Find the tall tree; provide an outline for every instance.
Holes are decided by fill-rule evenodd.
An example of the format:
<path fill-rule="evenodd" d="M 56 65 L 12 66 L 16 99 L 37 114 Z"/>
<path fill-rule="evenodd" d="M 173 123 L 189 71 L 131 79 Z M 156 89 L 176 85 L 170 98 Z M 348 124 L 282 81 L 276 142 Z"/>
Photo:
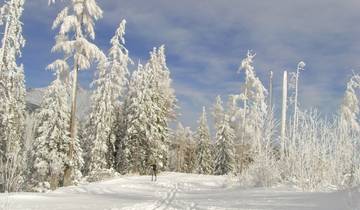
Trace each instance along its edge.
<path fill-rule="evenodd" d="M 175 117 L 175 106 L 176 100 L 174 92 L 171 86 L 170 72 L 166 65 L 165 49 L 162 45 L 159 49 L 155 48 L 150 54 L 150 61 L 144 66 L 139 65 L 138 71 L 133 73 L 125 103 L 125 112 L 124 110 L 125 125 L 123 142 L 117 143 L 119 150 L 117 159 L 130 163 L 130 171 L 143 173 L 147 173 L 148 165 L 156 163 L 161 171 L 166 169 L 168 161 L 169 139 L 169 129 L 168 125 L 170 120 Z M 135 157 L 130 157 L 124 158 L 126 151 L 130 151 L 130 155 Z M 135 151 L 124 149 L 124 147 L 134 148 Z M 122 166 L 118 162 L 118 168 Z"/>
<path fill-rule="evenodd" d="M 196 169 L 197 173 L 202 174 L 212 174 L 213 170 L 213 166 L 212 147 L 210 137 L 210 133 L 207 121 L 206 112 L 205 106 L 204 108 L 203 106 L 203 110 L 199 120 L 199 126 L 195 135 L 195 141 L 196 139 L 198 146 L 197 144 L 196 155 L 197 153 Z"/>
<path fill-rule="evenodd" d="M 23 10 L 24 0 L 6 0 L 5 5 L 1 8 L 0 23 L 5 25 L 4 34 L 0 51 L 0 96 L 2 100 L 0 106 L 0 184 L 0 191 L 14 191 L 19 190 L 22 182 L 22 169 L 23 165 L 22 156 L 22 147 L 25 128 L 24 124 L 25 118 L 25 95 L 24 72 L 22 65 L 18 65 L 16 61 L 21 55 L 21 49 L 25 46 L 25 41 L 22 35 L 22 25 L 21 18 Z"/>
<path fill-rule="evenodd" d="M 72 58 L 72 85 L 70 129 L 70 137 L 68 157 L 69 161 L 64 173 L 64 185 L 67 186 L 72 184 L 73 174 L 74 145 L 76 137 L 76 101 L 78 77 L 78 71 L 88 69 L 93 61 L 102 61 L 106 59 L 105 55 L 101 51 L 97 46 L 88 41 L 88 39 L 95 39 L 94 22 L 102 17 L 102 10 L 97 4 L 95 0 L 70 0 L 69 5 L 64 8 L 58 15 L 53 24 L 53 29 L 59 28 L 59 32 L 56 38 L 56 43 L 52 50 L 55 52 L 60 52 L 64 53 L 64 57 L 68 59 Z M 55 2 L 53 0 L 49 2 Z"/>
<path fill-rule="evenodd" d="M 112 46 L 108 55 L 108 61 L 99 66 L 98 79 L 93 83 L 96 88 L 91 98 L 92 106 L 87 128 L 87 139 L 89 147 L 89 170 L 94 171 L 112 168 L 114 164 L 114 160 L 113 156 L 115 148 L 114 146 L 115 140 L 115 124 L 117 121 L 116 117 L 119 115 L 117 113 L 120 109 L 120 105 L 123 98 L 124 89 L 128 82 L 127 78 L 129 74 L 128 65 L 132 62 L 129 57 L 128 51 L 124 46 L 125 42 L 124 38 L 126 21 L 122 20 L 119 26 L 110 42 Z"/>
<path fill-rule="evenodd" d="M 40 123 L 36 129 L 34 145 L 32 156 L 34 163 L 34 167 L 32 171 L 32 180 L 38 189 L 45 188 L 49 185 L 52 190 L 60 186 L 61 179 L 64 174 L 64 170 L 68 161 L 67 153 L 69 149 L 69 142 L 71 141 L 69 133 L 70 121 L 70 110 L 68 104 L 68 95 L 65 82 L 60 79 L 64 72 L 68 72 L 69 67 L 65 61 L 61 60 L 58 60 L 47 67 L 52 70 L 55 70 L 56 78 L 47 89 L 42 101 L 39 113 L 37 115 L 37 121 Z M 78 141 L 76 141 L 75 152 L 76 158 L 74 163 L 79 169 L 82 164 L 81 153 Z"/>
<path fill-rule="evenodd" d="M 158 133 L 158 129 L 156 125 L 156 113 L 159 109 L 152 99 L 152 90 L 149 86 L 149 76 L 151 76 L 143 66 L 139 64 L 137 70 L 133 72 L 129 85 L 129 90 L 125 102 L 125 108 L 124 112 L 125 120 L 125 134 L 123 139 L 119 143 L 118 148 L 119 150 L 117 156 L 117 167 L 120 172 L 125 173 L 130 172 L 144 174 L 148 173 L 148 167 L 152 161 L 155 146 L 154 143 L 159 138 Z"/>
<path fill-rule="evenodd" d="M 153 139 L 150 149 L 152 150 L 150 160 L 152 162 L 156 162 L 162 170 L 166 169 L 168 161 L 169 132 L 169 121 L 175 118 L 176 99 L 174 89 L 171 87 L 172 81 L 170 77 L 170 72 L 166 64 L 165 47 L 163 45 L 158 48 L 154 48 L 152 52 L 150 52 L 150 60 L 146 66 L 146 70 L 148 75 L 149 81 L 149 88 L 151 91 L 152 96 L 151 96 L 154 106 L 153 110 L 155 115 L 155 125 L 157 128 L 155 131 L 158 138 Z"/>
<path fill-rule="evenodd" d="M 269 114 L 272 110 L 273 106 L 273 78 L 274 74 L 273 76 L 273 71 L 269 71 L 269 98 L 268 102 L 269 100 L 268 106 Z"/>
<path fill-rule="evenodd" d="M 296 73 L 292 75 L 292 78 L 295 91 L 294 92 L 294 97 L 293 101 L 294 105 L 293 121 L 292 126 L 293 126 L 292 131 L 292 135 L 293 139 L 296 135 L 296 133 L 298 126 L 298 95 L 299 83 L 300 71 L 303 71 L 305 67 L 306 64 L 302 61 L 301 60 L 298 64 L 297 68 Z"/>
<path fill-rule="evenodd" d="M 287 71 L 284 71 L 283 78 L 282 98 L 282 105 L 281 120 L 281 124 L 280 139 L 281 143 L 280 141 L 281 146 L 280 151 L 281 158 L 284 158 L 286 147 L 285 149 L 286 142 L 285 144 L 286 136 L 286 127 L 287 109 L 287 92 L 288 84 L 287 75 Z"/>
<path fill-rule="evenodd" d="M 116 146 L 117 150 L 115 163 L 117 171 L 123 174 L 130 172 L 134 172 L 140 164 L 139 159 L 144 153 L 140 149 L 140 138 L 141 134 L 140 133 L 141 123 L 138 118 L 142 110 L 143 103 L 140 103 L 141 97 L 141 87 L 144 85 L 142 80 L 144 68 L 141 64 L 138 64 L 137 68 L 132 74 L 128 86 L 127 94 L 125 98 L 122 114 L 123 118 L 122 125 L 117 128 L 116 139 L 117 137 Z"/>
<path fill-rule="evenodd" d="M 239 70 L 243 70 L 245 74 L 245 81 L 243 85 L 243 92 L 239 95 L 240 99 L 244 101 L 243 111 L 242 128 L 242 141 L 243 147 L 241 156 L 245 157 L 249 152 L 253 159 L 255 154 L 259 152 L 259 148 L 261 143 L 263 132 L 263 128 L 265 117 L 266 119 L 268 108 L 267 110 L 266 98 L 268 93 L 261 81 L 257 76 L 253 65 L 254 59 L 256 54 L 252 53 L 248 51 L 247 55 L 242 61 Z M 243 169 L 242 162 L 239 170 Z"/>

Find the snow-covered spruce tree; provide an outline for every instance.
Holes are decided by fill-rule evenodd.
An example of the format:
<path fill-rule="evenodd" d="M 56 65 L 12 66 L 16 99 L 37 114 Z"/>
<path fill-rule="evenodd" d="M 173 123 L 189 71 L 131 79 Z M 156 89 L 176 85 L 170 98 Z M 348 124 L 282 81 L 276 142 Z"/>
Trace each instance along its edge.
<path fill-rule="evenodd" d="M 146 66 L 146 70 L 148 75 L 149 81 L 149 86 L 152 95 L 151 98 L 156 108 L 153 109 L 155 116 L 156 135 L 159 138 L 155 138 L 153 142 L 151 142 L 151 153 L 150 162 L 156 162 L 161 170 L 166 169 L 168 161 L 169 132 L 169 121 L 175 118 L 176 99 L 174 90 L 171 86 L 172 81 L 170 77 L 170 72 L 166 64 L 165 48 L 163 44 L 162 46 L 157 49 L 155 47 L 151 53 L 150 51 L 150 60 Z"/>
<path fill-rule="evenodd" d="M 68 0 L 69 4 L 59 13 L 53 24 L 53 29 L 59 28 L 59 32 L 56 38 L 56 43 L 51 51 L 56 52 L 60 52 L 64 53 L 64 57 L 68 59 L 72 59 L 72 84 L 70 130 L 71 141 L 69 143 L 69 148 L 67 160 L 67 166 L 64 173 L 64 186 L 72 185 L 74 173 L 74 150 L 76 135 L 76 108 L 77 80 L 78 71 L 82 70 L 89 69 L 93 61 L 98 61 L 105 60 L 106 56 L 99 50 L 97 46 L 88 41 L 88 39 L 95 39 L 94 25 L 94 21 L 102 17 L 102 10 L 97 4 L 95 0 Z M 50 0 L 53 4 L 54 0 Z"/>
<path fill-rule="evenodd" d="M 196 166 L 196 172 L 200 174 L 212 174 L 213 172 L 213 163 L 212 150 L 212 146 L 210 138 L 210 133 L 207 121 L 206 112 L 205 106 L 204 108 L 203 106 L 203 110 L 199 120 L 199 126 L 195 135 L 195 139 L 197 143 L 196 153 L 197 157 Z"/>
<path fill-rule="evenodd" d="M 214 174 L 219 175 L 229 174 L 230 173 L 235 172 L 235 149 L 234 144 L 235 134 L 229 123 L 229 116 L 225 114 L 222 101 L 220 96 L 216 96 L 216 102 L 213 109 L 213 114 L 216 132 L 216 139 L 215 146 L 214 150 L 215 150 Z"/>
<path fill-rule="evenodd" d="M 117 159 L 130 163 L 128 171 L 142 174 L 149 173 L 149 165 L 155 163 L 157 164 L 160 170 L 166 169 L 168 161 L 169 135 L 168 123 L 175 115 L 175 107 L 176 99 L 171 85 L 170 72 L 166 65 L 166 60 L 163 45 L 158 49 L 155 48 L 150 54 L 150 60 L 144 67 L 140 65 L 137 71 L 133 73 L 132 79 L 129 86 L 129 90 L 125 102 L 124 111 L 125 125 L 123 142 L 119 142 L 117 145 L 119 149 Z M 123 158 L 128 154 L 134 157 Z M 118 168 L 124 167 L 118 162 Z M 126 149 L 126 147 L 131 148 L 133 149 Z"/>
<path fill-rule="evenodd" d="M 16 63 L 17 58 L 21 56 L 21 48 L 24 47 L 25 41 L 22 35 L 22 24 L 20 19 L 23 11 L 24 0 L 6 0 L 1 9 L 0 20 L 1 25 L 5 25 L 0 54 L 0 96 L 1 100 L 0 107 L 0 192 L 9 191 L 16 191 L 20 189 L 23 181 L 22 177 L 24 168 L 23 163 L 23 146 L 25 126 L 24 127 L 25 115 L 25 90 L 23 66 Z"/>
<path fill-rule="evenodd" d="M 227 115 L 223 117 L 222 122 L 218 124 L 217 129 L 215 147 L 215 155 L 214 170 L 214 174 L 219 175 L 230 174 L 234 172 L 235 170 L 235 155 L 233 139 L 235 138 L 234 132 L 229 125 L 229 118 Z"/>
<path fill-rule="evenodd" d="M 145 174 L 149 172 L 151 149 L 151 142 L 158 138 L 157 133 L 155 109 L 158 109 L 157 105 L 152 101 L 152 91 L 149 87 L 149 75 L 143 66 L 139 64 L 137 70 L 133 72 L 129 85 L 129 90 L 125 102 L 124 113 L 126 129 L 124 129 L 125 134 L 123 140 L 120 141 L 118 146 L 119 150 L 117 154 L 117 169 L 122 173 L 129 173 L 127 172 Z"/>
<path fill-rule="evenodd" d="M 126 21 L 123 19 L 110 42 L 112 46 L 108 55 L 108 61 L 99 65 L 98 74 L 98 78 L 92 83 L 96 86 L 91 99 L 92 104 L 90 116 L 87 125 L 87 136 L 86 138 L 90 147 L 88 156 L 89 160 L 89 171 L 95 173 L 102 170 L 112 168 L 114 165 L 114 155 L 115 131 L 117 119 L 118 114 L 117 113 L 120 109 L 120 103 L 123 98 L 124 89 L 128 82 L 127 78 L 129 74 L 128 66 L 131 62 L 127 50 L 124 46 L 125 42 L 124 38 Z"/>
<path fill-rule="evenodd" d="M 129 64 L 133 64 L 133 61 L 129 57 L 128 51 L 125 47 L 125 38 L 124 40 L 126 20 L 122 20 L 120 25 L 110 43 L 112 46 L 109 52 L 108 58 L 110 63 L 110 68 L 112 73 L 110 74 L 114 81 L 115 91 L 117 91 L 114 96 L 118 101 L 115 112 L 116 116 L 116 119 L 114 123 L 115 131 L 115 141 L 113 147 L 114 151 L 113 156 L 114 160 L 113 161 L 114 167 L 116 164 L 117 153 L 119 150 L 118 145 L 120 145 L 119 141 L 123 140 L 124 134 L 124 130 L 126 127 L 125 122 L 126 120 L 124 115 L 125 101 L 125 97 L 124 93 L 128 91 L 129 79 L 130 74 L 128 68 L 127 68 Z"/>
<path fill-rule="evenodd" d="M 49 189 L 54 189 L 60 186 L 66 164 L 68 150 L 70 139 L 69 131 L 70 121 L 70 110 L 68 104 L 68 95 L 66 85 L 61 79 L 62 74 L 69 71 L 69 68 L 66 62 L 62 60 L 58 60 L 47 67 L 47 68 L 55 71 L 56 78 L 47 89 L 40 106 L 40 110 L 36 118 L 39 123 L 35 133 L 35 139 L 31 156 L 34 164 L 32 171 L 32 177 L 33 189 L 37 191 L 41 191 Z M 76 153 L 77 166 L 82 164 L 80 154 Z"/>

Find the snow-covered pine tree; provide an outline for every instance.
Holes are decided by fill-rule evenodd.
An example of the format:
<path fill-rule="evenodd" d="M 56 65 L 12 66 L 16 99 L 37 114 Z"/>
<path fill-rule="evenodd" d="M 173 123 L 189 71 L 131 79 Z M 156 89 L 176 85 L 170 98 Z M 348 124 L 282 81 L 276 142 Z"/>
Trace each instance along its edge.
<path fill-rule="evenodd" d="M 234 133 L 229 124 L 229 117 L 226 115 L 218 125 L 217 128 L 215 148 L 214 174 L 219 175 L 229 174 L 234 172 L 235 170 L 235 157 L 234 144 L 233 140 L 235 136 Z"/>
<path fill-rule="evenodd" d="M 21 49 L 25 44 L 25 40 L 22 35 L 22 25 L 21 18 L 23 10 L 24 0 L 6 0 L 0 11 L 0 24 L 5 25 L 0 54 L 0 97 L 2 100 L 0 106 L 0 192 L 9 191 L 16 191 L 20 189 L 23 181 L 23 146 L 25 127 L 24 123 L 25 119 L 25 87 L 23 66 L 17 64 L 16 59 L 21 56 Z"/>
<path fill-rule="evenodd" d="M 68 95 L 66 85 L 61 79 L 61 75 L 69 71 L 69 65 L 63 60 L 58 60 L 48 66 L 48 69 L 55 71 L 56 78 L 47 89 L 44 96 L 41 104 L 39 113 L 37 113 L 37 120 L 39 123 L 35 133 L 35 139 L 32 152 L 32 157 L 34 165 L 32 171 L 32 179 L 31 181 L 34 185 L 34 190 L 41 191 L 48 189 L 46 188 L 54 189 L 60 186 L 65 168 L 67 163 L 67 155 L 70 139 L 69 131 L 70 123 L 70 110 L 68 104 Z M 76 159 L 78 165 L 82 165 L 81 157 Z M 76 153 L 78 157 L 81 154 Z"/>
<path fill-rule="evenodd" d="M 58 15 L 53 24 L 53 29 L 59 28 L 59 32 L 56 38 L 56 43 L 51 51 L 56 52 L 62 52 L 66 58 L 72 58 L 72 85 L 70 129 L 70 133 L 71 141 L 69 142 L 68 161 L 64 176 L 64 186 L 72 185 L 74 172 L 73 168 L 74 158 L 74 147 L 76 136 L 76 108 L 77 80 L 78 71 L 82 70 L 89 69 L 91 64 L 95 61 L 101 61 L 106 60 L 106 56 L 102 52 L 97 46 L 88 41 L 88 39 L 95 39 L 94 22 L 102 17 L 102 10 L 97 4 L 95 0 L 70 0 L 69 5 L 64 8 Z M 55 0 L 50 0 L 49 3 L 53 3 Z"/>
<path fill-rule="evenodd" d="M 122 20 L 119 26 L 110 42 L 112 46 L 109 51 L 107 64 L 106 62 L 99 66 L 98 77 L 93 83 L 96 88 L 91 98 L 92 106 L 87 128 L 87 139 L 89 147 L 89 168 L 90 172 L 95 172 L 99 170 L 112 168 L 114 165 L 114 155 L 115 131 L 117 119 L 115 118 L 118 116 L 117 112 L 120 111 L 120 105 L 123 98 L 124 89 L 128 82 L 127 78 L 129 74 L 128 65 L 132 62 L 129 57 L 127 49 L 124 46 L 125 42 L 124 38 L 126 21 Z"/>
<path fill-rule="evenodd" d="M 212 150 L 212 146 L 210 138 L 210 133 L 209 128 L 207 123 L 206 110 L 203 106 L 203 110 L 199 120 L 199 126 L 195 135 L 195 139 L 198 145 L 197 144 L 196 153 L 197 157 L 196 166 L 196 172 L 200 174 L 212 174 L 213 172 L 213 163 Z"/>

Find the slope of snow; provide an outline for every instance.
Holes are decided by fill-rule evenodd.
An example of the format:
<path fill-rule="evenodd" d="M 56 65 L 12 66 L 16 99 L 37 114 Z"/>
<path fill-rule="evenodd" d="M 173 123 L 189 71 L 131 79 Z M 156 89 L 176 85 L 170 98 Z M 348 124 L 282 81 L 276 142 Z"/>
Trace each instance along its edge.
<path fill-rule="evenodd" d="M 8 195 L 0 194 L 0 209 L 23 210 L 82 210 L 161 210 L 182 209 L 186 210 L 205 209 L 215 210 L 226 209 L 233 210 L 237 209 L 242 210 L 268 209 L 279 210 L 308 210 L 312 209 L 333 210 L 356 210 L 360 209 L 360 194 L 359 189 L 346 192 L 322 193 L 315 193 L 301 192 L 289 187 L 278 187 L 270 189 L 258 188 L 245 189 L 236 184 L 236 180 L 225 177 L 217 176 L 207 176 L 190 174 L 170 173 L 163 173 L 158 178 L 158 182 L 151 182 L 149 176 L 127 176 L 106 181 L 73 187 L 62 188 L 52 192 L 42 194 L 38 193 L 13 193 Z"/>
<path fill-rule="evenodd" d="M 27 89 L 26 96 L 26 102 L 36 105 L 40 105 L 42 98 L 45 93 L 46 89 L 46 87 L 44 88 L 31 88 Z"/>

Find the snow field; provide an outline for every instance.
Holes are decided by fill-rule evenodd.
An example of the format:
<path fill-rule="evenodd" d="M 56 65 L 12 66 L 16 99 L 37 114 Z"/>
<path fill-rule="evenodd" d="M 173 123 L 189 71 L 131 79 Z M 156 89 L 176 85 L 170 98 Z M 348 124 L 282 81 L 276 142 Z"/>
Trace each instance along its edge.
<path fill-rule="evenodd" d="M 261 210 L 265 209 L 282 210 L 308 210 L 312 209 L 331 210 L 356 210 L 360 209 L 360 193 L 358 188 L 351 191 L 327 193 L 304 192 L 298 191 L 295 188 L 287 186 L 280 186 L 268 189 L 262 188 L 244 188 L 238 185 L 236 178 L 231 178 L 224 176 L 212 176 L 176 173 L 163 173 L 158 178 L 158 182 L 151 182 L 151 177 L 147 176 L 126 176 L 106 181 L 63 188 L 47 193 L 12 193 L 8 195 L 4 194 L 0 195 L 0 210 L 7 210 L 86 210 L 180 210 L 220 210 L 224 209 L 231 210 Z"/>

